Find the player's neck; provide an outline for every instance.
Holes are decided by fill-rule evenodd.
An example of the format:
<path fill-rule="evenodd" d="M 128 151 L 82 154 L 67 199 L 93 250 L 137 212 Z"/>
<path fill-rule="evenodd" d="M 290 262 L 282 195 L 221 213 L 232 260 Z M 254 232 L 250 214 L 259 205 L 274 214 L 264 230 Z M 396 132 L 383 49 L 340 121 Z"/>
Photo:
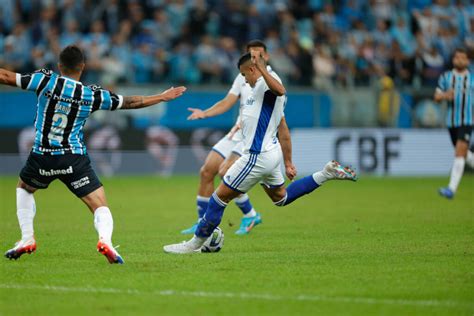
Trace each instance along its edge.
<path fill-rule="evenodd" d="M 468 72 L 468 68 L 460 69 L 454 68 L 453 71 L 458 74 L 461 75 L 467 74 Z"/>
<path fill-rule="evenodd" d="M 81 73 L 71 73 L 61 72 L 61 76 L 66 77 L 72 79 L 76 81 L 80 81 Z"/>

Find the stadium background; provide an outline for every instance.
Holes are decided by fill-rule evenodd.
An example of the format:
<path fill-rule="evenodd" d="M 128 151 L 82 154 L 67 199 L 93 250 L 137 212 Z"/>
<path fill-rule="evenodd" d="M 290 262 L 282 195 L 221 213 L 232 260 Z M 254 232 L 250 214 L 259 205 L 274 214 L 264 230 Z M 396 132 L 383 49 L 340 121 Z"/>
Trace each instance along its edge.
<path fill-rule="evenodd" d="M 171 1 L 157 0 L 131 1 L 103 0 L 21 1 L 5 0 L 0 9 L 0 66 L 16 72 L 27 72 L 44 67 L 55 69 L 59 49 L 70 44 L 79 44 L 87 54 L 87 69 L 82 80 L 88 84 L 99 84 L 124 95 L 154 93 L 171 85 L 184 84 L 189 88 L 185 96 L 172 103 L 138 111 L 124 111 L 111 115 L 97 112 L 87 126 L 86 140 L 99 172 L 106 175 L 153 173 L 165 175 L 196 172 L 210 147 L 231 127 L 238 112 L 238 106 L 219 118 L 193 122 L 186 121 L 188 107 L 208 107 L 225 95 L 237 73 L 236 62 L 247 41 L 256 38 L 264 40 L 271 56 L 270 63 L 289 89 L 286 114 L 295 144 L 295 162 L 301 173 L 308 173 L 334 156 L 366 173 L 403 175 L 416 174 L 448 174 L 451 163 L 452 151 L 444 127 L 445 107 L 433 103 L 432 96 L 439 74 L 450 66 L 451 55 L 455 47 L 474 48 L 474 6 L 467 1 L 438 0 L 398 1 L 381 0 L 373 1 L 350 0 L 342 1 Z M 34 95 L 12 89 L 0 88 L 1 174 L 14 174 L 22 166 L 18 153 L 24 158 L 30 147 L 35 107 Z M 433 148 L 439 148 L 429 163 L 422 163 Z"/>

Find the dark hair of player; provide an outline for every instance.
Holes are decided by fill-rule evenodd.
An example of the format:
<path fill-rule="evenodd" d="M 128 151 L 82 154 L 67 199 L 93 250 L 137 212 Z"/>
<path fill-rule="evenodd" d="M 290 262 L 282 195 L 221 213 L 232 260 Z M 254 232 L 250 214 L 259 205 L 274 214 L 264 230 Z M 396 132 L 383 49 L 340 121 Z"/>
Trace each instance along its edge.
<path fill-rule="evenodd" d="M 240 66 L 247 62 L 247 61 L 251 60 L 251 54 L 249 53 L 245 53 L 247 54 L 242 55 L 239 59 L 237 66 L 240 70 Z"/>
<path fill-rule="evenodd" d="M 247 43 L 246 48 L 248 52 L 250 50 L 248 49 L 255 47 L 259 47 L 263 48 L 266 53 L 267 49 L 267 48 L 264 42 L 260 40 L 256 39 L 257 40 L 252 40 Z"/>
<path fill-rule="evenodd" d="M 77 70 L 78 66 L 83 63 L 85 62 L 84 54 L 83 53 L 80 48 L 74 45 L 71 45 L 66 47 L 60 52 L 59 59 L 59 63 L 63 66 L 69 70 L 73 71 Z"/>

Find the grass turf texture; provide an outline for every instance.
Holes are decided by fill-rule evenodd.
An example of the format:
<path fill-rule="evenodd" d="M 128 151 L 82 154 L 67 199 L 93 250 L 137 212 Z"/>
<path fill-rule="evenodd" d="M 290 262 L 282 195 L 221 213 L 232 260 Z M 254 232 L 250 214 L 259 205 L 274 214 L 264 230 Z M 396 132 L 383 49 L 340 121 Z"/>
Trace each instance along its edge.
<path fill-rule="evenodd" d="M 259 187 L 250 192 L 253 204 L 262 213 L 264 222 L 248 236 L 239 237 L 232 234 L 239 226 L 240 214 L 233 204 L 227 208 L 221 227 L 225 234 L 225 244 L 221 253 L 178 256 L 164 254 L 161 246 L 186 239 L 178 232 L 195 221 L 195 201 L 197 177 L 175 177 L 167 179 L 148 177 L 134 177 L 103 179 L 115 222 L 114 241 L 127 263 L 122 266 L 109 264 L 95 249 L 97 239 L 92 218 L 81 201 L 77 199 L 58 180 L 47 189 L 36 194 L 37 212 L 34 226 L 39 249 L 32 255 L 25 255 L 17 261 L 0 260 L 0 315 L 103 314 L 178 314 L 196 315 L 229 314 L 260 315 L 264 314 L 439 315 L 473 315 L 474 308 L 474 177 L 465 175 L 455 200 L 449 201 L 438 196 L 436 189 L 447 182 L 447 178 L 362 178 L 358 183 L 330 182 L 313 193 L 285 208 L 275 208 Z M 0 178 L 0 246 L 3 251 L 10 248 L 19 235 L 15 211 L 15 178 Z"/>

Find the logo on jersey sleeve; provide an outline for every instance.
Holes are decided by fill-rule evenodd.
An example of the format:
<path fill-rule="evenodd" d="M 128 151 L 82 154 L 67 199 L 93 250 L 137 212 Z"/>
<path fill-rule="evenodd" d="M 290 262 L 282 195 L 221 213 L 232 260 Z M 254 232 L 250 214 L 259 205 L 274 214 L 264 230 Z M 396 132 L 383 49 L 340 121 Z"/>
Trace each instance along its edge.
<path fill-rule="evenodd" d="M 92 84 L 94 85 L 90 85 L 88 86 L 92 91 L 96 91 L 102 89 L 102 87 L 98 85 Z"/>
<path fill-rule="evenodd" d="M 53 73 L 53 71 L 48 69 L 46 69 L 42 68 L 44 69 L 40 69 L 36 72 L 40 73 L 38 72 L 42 73 L 47 76 L 51 76 Z"/>

